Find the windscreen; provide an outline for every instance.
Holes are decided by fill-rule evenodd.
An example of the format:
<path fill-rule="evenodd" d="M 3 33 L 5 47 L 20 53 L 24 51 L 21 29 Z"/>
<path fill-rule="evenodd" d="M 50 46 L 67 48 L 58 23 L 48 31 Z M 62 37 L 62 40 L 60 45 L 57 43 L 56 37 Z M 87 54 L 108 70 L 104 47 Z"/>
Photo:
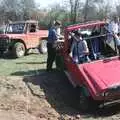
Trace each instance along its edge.
<path fill-rule="evenodd" d="M 19 33 L 19 34 L 24 32 L 25 23 L 20 23 L 16 24 L 10 24 L 7 26 L 6 33 L 12 34 L 16 34 Z"/>

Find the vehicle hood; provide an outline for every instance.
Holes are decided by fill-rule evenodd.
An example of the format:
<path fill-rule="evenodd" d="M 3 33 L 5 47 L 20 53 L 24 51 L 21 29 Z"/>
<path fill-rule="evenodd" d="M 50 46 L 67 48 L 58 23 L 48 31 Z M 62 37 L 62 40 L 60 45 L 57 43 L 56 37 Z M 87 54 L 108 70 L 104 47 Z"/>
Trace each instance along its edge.
<path fill-rule="evenodd" d="M 95 88 L 96 89 L 100 91 L 102 91 L 106 89 L 111 88 L 116 86 L 120 86 L 120 59 L 119 61 L 118 57 L 114 58 L 109 59 L 111 60 L 102 60 L 95 62 L 93 62 L 81 65 L 78 67 L 83 71 L 86 78 L 88 78 L 89 82 L 92 83 L 92 84 Z"/>

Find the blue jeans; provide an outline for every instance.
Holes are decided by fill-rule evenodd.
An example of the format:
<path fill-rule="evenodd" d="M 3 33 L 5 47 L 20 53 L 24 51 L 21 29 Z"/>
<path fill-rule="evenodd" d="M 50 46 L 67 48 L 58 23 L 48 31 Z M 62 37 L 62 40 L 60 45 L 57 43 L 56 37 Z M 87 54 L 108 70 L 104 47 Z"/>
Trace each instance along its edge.
<path fill-rule="evenodd" d="M 83 63 L 90 61 L 89 57 L 86 55 L 87 56 L 79 57 L 78 63 L 80 64 Z"/>
<path fill-rule="evenodd" d="M 86 55 L 87 56 L 78 57 L 74 57 L 73 60 L 75 63 L 80 64 L 90 61 L 89 57 Z"/>

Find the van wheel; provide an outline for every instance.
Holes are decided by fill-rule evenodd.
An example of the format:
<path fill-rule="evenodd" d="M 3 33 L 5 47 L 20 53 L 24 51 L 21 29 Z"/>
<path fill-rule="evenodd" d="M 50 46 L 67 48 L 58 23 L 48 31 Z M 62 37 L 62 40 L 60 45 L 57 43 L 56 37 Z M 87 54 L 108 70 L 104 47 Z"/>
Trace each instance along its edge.
<path fill-rule="evenodd" d="M 89 97 L 85 95 L 85 94 L 81 92 L 80 94 L 79 101 L 78 105 L 80 110 L 84 112 L 87 112 L 94 111 L 98 109 L 100 104 L 101 104 L 101 101 L 97 101 L 93 100 L 93 97 L 92 99 L 89 95 Z"/>
<path fill-rule="evenodd" d="M 47 40 L 42 40 L 39 48 L 40 53 L 44 54 L 47 53 Z"/>
<path fill-rule="evenodd" d="M 87 111 L 88 111 L 90 103 L 89 100 L 88 96 L 87 98 L 83 93 L 80 93 L 78 107 L 79 105 L 79 109 L 84 112 Z"/>
<path fill-rule="evenodd" d="M 19 58 L 24 56 L 25 54 L 25 48 L 24 44 L 20 42 L 16 42 L 13 47 L 13 53 L 14 57 Z"/>

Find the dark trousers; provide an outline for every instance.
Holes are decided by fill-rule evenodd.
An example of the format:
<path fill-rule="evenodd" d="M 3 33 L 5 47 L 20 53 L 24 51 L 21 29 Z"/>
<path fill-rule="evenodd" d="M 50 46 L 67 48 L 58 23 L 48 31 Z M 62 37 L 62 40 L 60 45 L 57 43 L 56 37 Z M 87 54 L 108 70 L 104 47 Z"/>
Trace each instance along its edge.
<path fill-rule="evenodd" d="M 54 48 L 52 43 L 47 43 L 48 56 L 47 61 L 47 70 L 51 70 L 52 68 L 52 67 L 54 60 L 56 61 L 56 49 Z M 58 62 L 56 62 L 56 63 L 57 63 Z"/>
<path fill-rule="evenodd" d="M 118 53 L 120 57 L 120 46 L 117 46 L 118 50 Z"/>

